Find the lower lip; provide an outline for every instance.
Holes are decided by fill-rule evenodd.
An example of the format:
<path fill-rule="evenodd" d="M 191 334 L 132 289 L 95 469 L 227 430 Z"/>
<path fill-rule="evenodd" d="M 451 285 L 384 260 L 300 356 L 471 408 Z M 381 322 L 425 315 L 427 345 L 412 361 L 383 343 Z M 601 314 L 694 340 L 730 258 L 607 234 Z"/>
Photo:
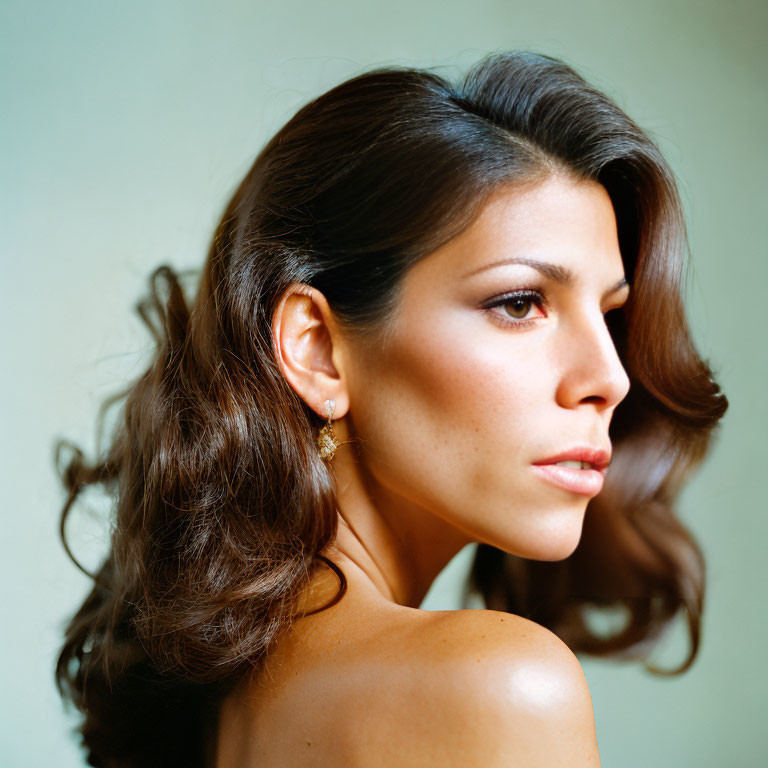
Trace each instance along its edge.
<path fill-rule="evenodd" d="M 573 493 L 588 496 L 596 496 L 601 490 L 604 483 L 604 474 L 596 469 L 578 469 L 552 464 L 543 464 L 541 465 L 532 465 L 533 469 L 541 476 L 551 483 Z"/>

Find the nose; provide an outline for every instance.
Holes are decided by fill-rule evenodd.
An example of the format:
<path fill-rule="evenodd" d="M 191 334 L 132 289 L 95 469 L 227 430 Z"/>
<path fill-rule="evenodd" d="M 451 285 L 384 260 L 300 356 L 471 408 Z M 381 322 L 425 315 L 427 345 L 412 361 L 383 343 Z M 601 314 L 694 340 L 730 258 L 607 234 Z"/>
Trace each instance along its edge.
<path fill-rule="evenodd" d="M 602 314 L 598 312 L 593 316 L 583 318 L 564 339 L 561 350 L 564 358 L 564 364 L 557 390 L 557 400 L 562 407 L 574 408 L 586 403 L 592 403 L 601 411 L 614 408 L 629 393 L 630 381 L 618 355 L 615 345 Z"/>

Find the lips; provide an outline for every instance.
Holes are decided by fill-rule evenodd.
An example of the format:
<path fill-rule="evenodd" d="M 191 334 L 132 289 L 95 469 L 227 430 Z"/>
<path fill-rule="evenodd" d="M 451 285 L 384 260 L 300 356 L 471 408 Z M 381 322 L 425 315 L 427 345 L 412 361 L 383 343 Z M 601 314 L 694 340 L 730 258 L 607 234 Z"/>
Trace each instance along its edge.
<path fill-rule="evenodd" d="M 596 496 L 603 487 L 606 471 L 610 461 L 611 455 L 609 451 L 583 446 L 568 450 L 553 456 L 532 463 L 533 470 L 543 479 L 554 485 L 572 493 L 588 496 Z M 578 468 L 558 465 L 558 462 L 584 462 L 588 466 L 584 468 Z"/>
<path fill-rule="evenodd" d="M 563 461 L 574 461 L 585 462 L 591 465 L 591 469 L 596 470 L 605 474 L 604 470 L 608 467 L 611 457 L 611 451 L 584 446 L 582 447 L 577 447 L 538 461 L 532 463 L 536 466 L 547 465 L 553 465 Z"/>

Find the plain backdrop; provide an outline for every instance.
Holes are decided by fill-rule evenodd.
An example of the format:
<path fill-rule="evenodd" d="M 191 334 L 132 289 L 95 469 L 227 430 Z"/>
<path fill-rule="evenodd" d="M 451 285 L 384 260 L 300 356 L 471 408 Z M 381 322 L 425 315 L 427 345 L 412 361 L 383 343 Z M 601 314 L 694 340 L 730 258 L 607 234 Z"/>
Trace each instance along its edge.
<path fill-rule="evenodd" d="M 73 440 L 94 457 L 97 405 L 141 371 L 151 341 L 133 308 L 154 268 L 164 261 L 179 269 L 201 267 L 212 230 L 226 200 L 262 145 L 301 105 L 346 78 L 376 64 L 438 65 L 440 74 L 454 78 L 487 52 L 523 47 L 562 57 L 613 98 L 656 139 L 677 174 L 688 217 L 692 259 L 686 293 L 696 341 L 732 403 L 711 454 L 680 500 L 679 514 L 695 533 L 708 559 L 708 590 L 700 655 L 693 668 L 681 677 L 657 679 L 636 665 L 581 658 L 593 696 L 602 764 L 609 768 L 757 766 L 768 761 L 765 670 L 768 520 L 765 485 L 768 358 L 766 340 L 768 122 L 766 34 L 768 6 L 765 2 L 645 0 L 641 2 L 390 0 L 386 3 L 291 0 L 284 2 L 134 0 L 130 2 L 5 0 L 0 1 L 0 225 L 2 336 L 2 599 L 0 766 L 83 766 L 72 728 L 77 720 L 61 706 L 53 685 L 53 665 L 65 619 L 79 606 L 89 581 L 66 559 L 56 530 L 64 495 L 54 471 L 52 447 L 57 436 Z M 86 563 L 95 564 L 105 541 L 104 498 L 86 496 L 69 527 L 74 547 Z M 455 608 L 472 549 L 458 555 L 431 589 L 424 608 Z M 671 666 L 684 657 L 686 637 L 676 626 L 652 660 Z"/>

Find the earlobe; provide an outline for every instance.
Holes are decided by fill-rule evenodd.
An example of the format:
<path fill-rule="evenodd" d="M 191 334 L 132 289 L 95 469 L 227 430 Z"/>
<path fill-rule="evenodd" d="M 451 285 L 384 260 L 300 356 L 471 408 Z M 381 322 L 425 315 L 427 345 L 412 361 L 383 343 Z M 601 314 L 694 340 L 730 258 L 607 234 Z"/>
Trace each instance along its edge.
<path fill-rule="evenodd" d="M 333 418 L 335 411 L 335 400 L 325 400 L 325 405 L 327 417 L 327 423 L 321 430 L 316 439 L 320 457 L 325 460 L 330 461 L 333 457 L 340 443 L 333 429 Z"/>
<path fill-rule="evenodd" d="M 319 416 L 327 417 L 325 400 L 335 400 L 335 418 L 341 418 L 348 408 L 347 395 L 343 374 L 334 362 L 334 357 L 339 358 L 337 346 L 341 342 L 328 304 L 321 292 L 304 284 L 294 283 L 285 291 L 276 309 L 272 325 L 273 341 L 281 372 L 290 385 Z"/>

